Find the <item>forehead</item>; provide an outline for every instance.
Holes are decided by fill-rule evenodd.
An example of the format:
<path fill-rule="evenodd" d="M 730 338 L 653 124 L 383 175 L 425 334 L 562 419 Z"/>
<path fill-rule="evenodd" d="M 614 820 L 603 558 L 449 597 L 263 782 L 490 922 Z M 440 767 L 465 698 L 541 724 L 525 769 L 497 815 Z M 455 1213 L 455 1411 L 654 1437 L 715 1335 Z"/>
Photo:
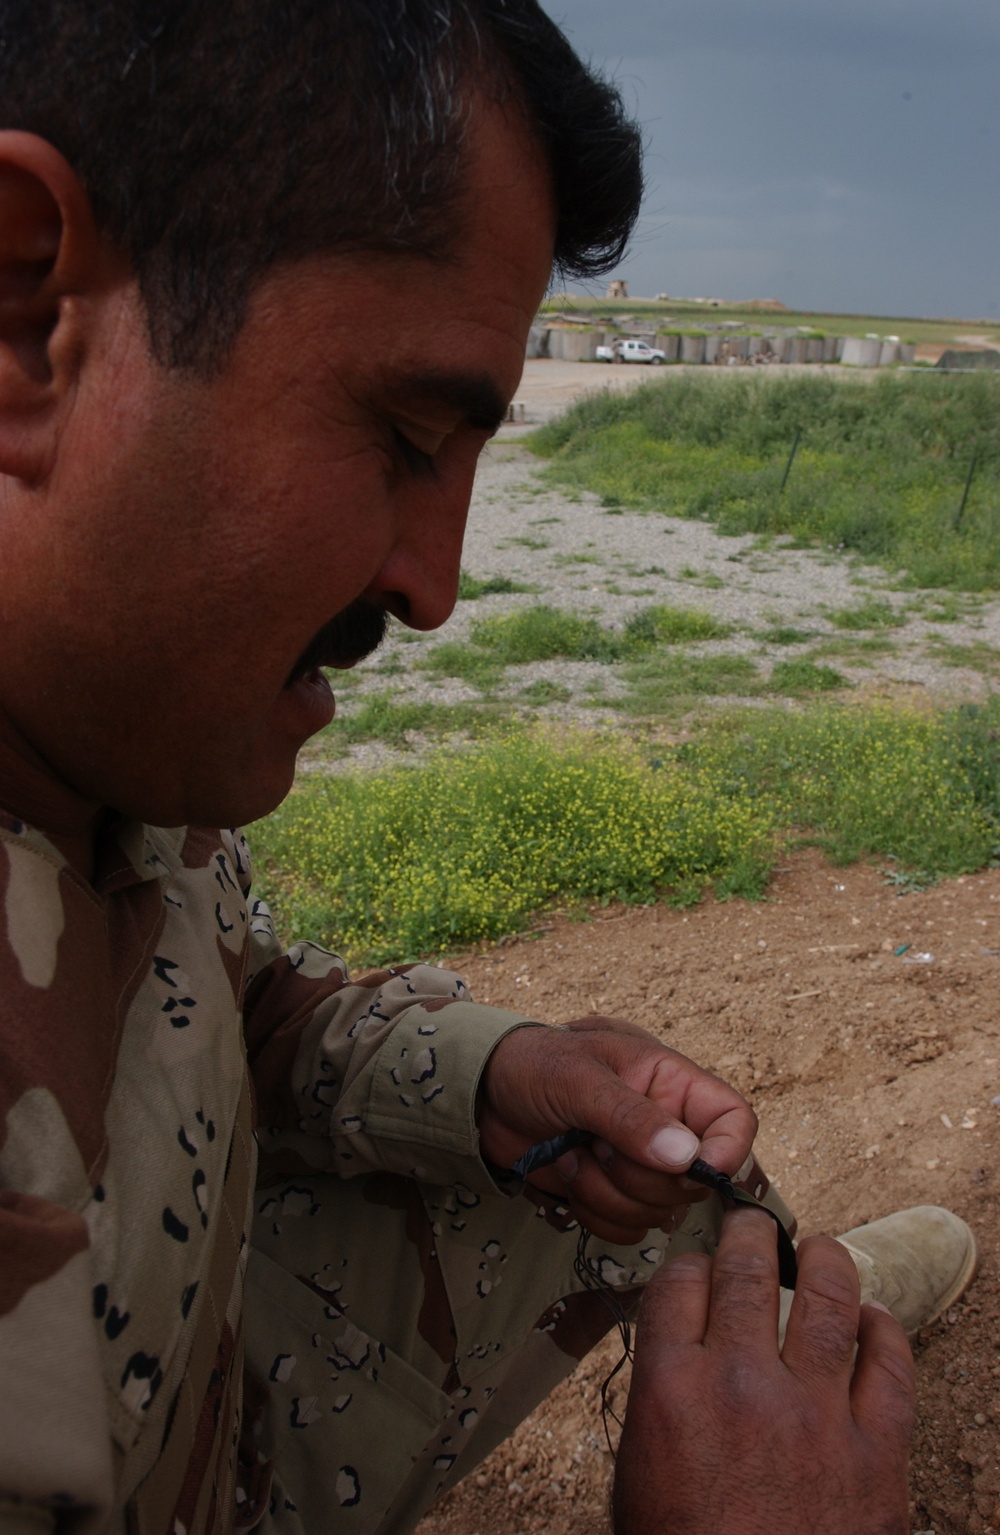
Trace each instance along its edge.
<path fill-rule="evenodd" d="M 298 260 L 272 273 L 256 290 L 221 388 L 243 396 L 260 394 L 262 406 L 275 391 L 298 390 L 312 380 L 336 391 L 400 390 L 422 380 L 427 394 L 447 406 L 449 391 L 460 393 L 463 416 L 493 424 L 520 382 L 526 336 L 549 280 L 555 233 L 555 212 L 548 163 L 517 113 L 480 100 L 470 108 L 468 145 L 455 236 L 441 253 L 328 252 Z"/>

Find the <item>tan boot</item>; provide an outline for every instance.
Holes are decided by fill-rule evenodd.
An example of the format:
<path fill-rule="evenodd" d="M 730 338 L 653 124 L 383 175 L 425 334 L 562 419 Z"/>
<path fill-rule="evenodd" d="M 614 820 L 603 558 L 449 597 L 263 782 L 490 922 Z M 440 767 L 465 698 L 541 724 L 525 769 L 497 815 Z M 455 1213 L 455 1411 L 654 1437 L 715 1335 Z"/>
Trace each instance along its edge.
<path fill-rule="evenodd" d="M 850 1230 L 837 1238 L 850 1251 L 860 1275 L 862 1301 L 880 1301 L 911 1335 L 936 1320 L 964 1293 L 976 1271 L 977 1253 L 974 1235 L 966 1222 L 946 1209 L 933 1206 L 917 1206 Z"/>

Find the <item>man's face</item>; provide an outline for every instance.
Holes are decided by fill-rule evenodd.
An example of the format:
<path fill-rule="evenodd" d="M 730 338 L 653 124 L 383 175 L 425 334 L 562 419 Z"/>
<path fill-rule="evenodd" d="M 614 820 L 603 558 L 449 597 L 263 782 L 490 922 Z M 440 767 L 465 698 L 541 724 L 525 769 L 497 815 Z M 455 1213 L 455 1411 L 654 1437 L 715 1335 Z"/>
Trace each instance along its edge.
<path fill-rule="evenodd" d="M 260 286 L 225 371 L 206 383 L 156 367 L 147 357 L 142 314 L 132 287 L 110 309 L 69 411 L 42 517 L 22 508 L 16 531 L 20 585 L 13 583 L 0 686 L 8 716 L 26 741 L 74 790 L 97 802 L 155 822 L 235 823 L 266 813 L 288 792 L 301 744 L 332 717 L 332 701 L 317 664 L 348 664 L 376 644 L 383 611 L 423 630 L 441 625 L 453 608 L 475 460 L 520 380 L 525 338 L 551 269 L 553 214 L 547 172 L 516 120 L 480 106 L 469 177 L 468 224 L 450 261 L 348 254 L 312 258 L 283 267 Z"/>

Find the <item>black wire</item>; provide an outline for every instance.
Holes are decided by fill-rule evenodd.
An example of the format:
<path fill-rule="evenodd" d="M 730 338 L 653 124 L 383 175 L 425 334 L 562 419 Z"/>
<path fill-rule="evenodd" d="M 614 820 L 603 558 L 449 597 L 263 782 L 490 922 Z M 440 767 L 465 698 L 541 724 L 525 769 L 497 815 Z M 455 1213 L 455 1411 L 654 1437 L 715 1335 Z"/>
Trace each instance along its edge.
<path fill-rule="evenodd" d="M 608 1420 L 609 1414 L 621 1431 L 623 1424 L 607 1398 L 611 1384 L 625 1366 L 633 1361 L 632 1326 L 625 1308 L 615 1289 L 602 1280 L 592 1265 L 585 1251 L 592 1234 L 581 1225 L 573 1271 L 583 1288 L 599 1296 L 611 1313 L 622 1343 L 622 1355 L 601 1384 L 601 1405 L 602 1423 L 609 1452 L 615 1461 L 617 1452 L 611 1438 Z"/>

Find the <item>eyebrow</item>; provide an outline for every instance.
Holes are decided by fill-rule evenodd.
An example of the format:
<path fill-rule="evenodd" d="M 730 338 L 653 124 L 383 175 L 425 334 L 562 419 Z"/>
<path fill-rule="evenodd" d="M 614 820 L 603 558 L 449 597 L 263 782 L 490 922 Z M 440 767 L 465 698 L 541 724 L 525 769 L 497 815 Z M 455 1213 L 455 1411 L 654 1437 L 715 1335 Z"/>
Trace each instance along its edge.
<path fill-rule="evenodd" d="M 402 395 L 417 395 L 460 415 L 465 423 L 475 429 L 495 433 L 505 418 L 507 406 L 504 398 L 491 379 L 485 374 L 432 371 L 428 372 L 414 372 L 394 379 L 392 393 Z"/>

